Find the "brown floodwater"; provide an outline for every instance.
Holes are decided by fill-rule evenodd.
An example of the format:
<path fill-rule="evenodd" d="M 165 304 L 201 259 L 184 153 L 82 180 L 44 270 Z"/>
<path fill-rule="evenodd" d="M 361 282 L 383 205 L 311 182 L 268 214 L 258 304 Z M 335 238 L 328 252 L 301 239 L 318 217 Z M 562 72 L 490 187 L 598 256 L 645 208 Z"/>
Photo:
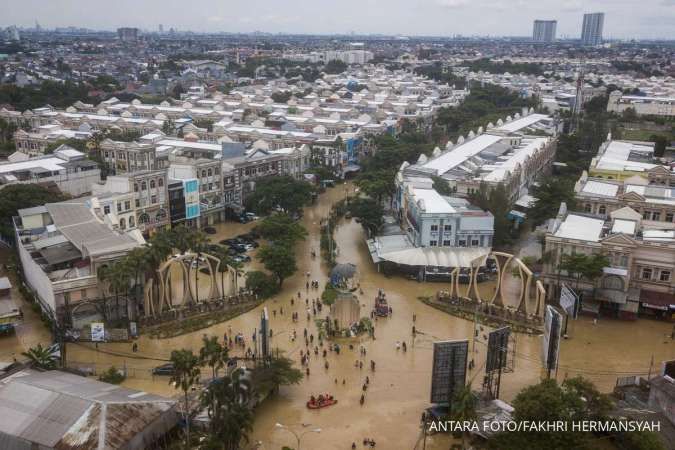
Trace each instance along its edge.
<path fill-rule="evenodd" d="M 361 338 L 352 352 L 345 344 L 339 355 L 328 352 L 329 369 L 325 369 L 323 357 L 311 355 L 310 374 L 300 384 L 282 388 L 277 396 L 268 400 L 257 409 L 251 445 L 260 442 L 260 448 L 278 450 L 284 445 L 297 447 L 292 433 L 274 426 L 279 422 L 301 433 L 320 427 L 322 432 L 305 434 L 301 441 L 304 449 L 349 449 L 353 441 L 360 449 L 362 440 L 367 437 L 375 440 L 379 449 L 413 449 L 420 435 L 419 418 L 423 409 L 429 406 L 432 348 L 434 340 L 472 339 L 474 326 L 472 322 L 443 313 L 422 303 L 417 297 L 434 295 L 436 291 L 448 287 L 443 283 L 420 283 L 400 277 L 387 277 L 377 272 L 367 251 L 361 226 L 353 220 L 342 220 L 336 230 L 338 261 L 357 264 L 363 295 L 359 295 L 363 316 L 368 315 L 378 288 L 384 289 L 393 311 L 392 317 L 378 319 L 375 323 L 375 340 Z M 149 370 L 168 357 L 172 349 L 190 348 L 198 352 L 203 334 L 219 335 L 242 332 L 249 344 L 254 328 L 258 327 L 262 306 L 268 307 L 274 336 L 270 343 L 300 364 L 300 351 L 307 350 L 302 336 L 304 329 L 317 336 L 314 320 L 306 321 L 305 299 L 318 299 L 321 291 L 305 289 L 307 279 L 327 282 L 327 268 L 319 259 L 310 258 L 311 249 L 319 251 L 319 223 L 328 213 L 331 204 L 345 196 L 345 186 L 338 186 L 320 196 L 317 203 L 306 209 L 302 222 L 309 232 L 308 238 L 297 246 L 298 272 L 286 281 L 281 293 L 261 306 L 239 317 L 203 330 L 169 339 L 157 340 L 143 336 L 138 341 L 139 353 L 131 353 L 131 344 L 100 344 L 97 352 L 91 345 L 71 344 L 68 348 L 68 360 L 75 366 L 95 367 L 98 371 L 113 365 L 127 368 L 130 376 L 125 382 L 125 386 L 163 395 L 177 395 L 166 377 L 153 377 Z M 630 322 L 602 319 L 595 325 L 590 318 L 582 317 L 569 324 L 570 339 L 563 341 L 558 379 L 583 373 L 605 391 L 611 391 L 618 376 L 648 372 L 653 355 L 655 371 L 661 360 L 675 357 L 675 344 L 669 338 L 671 324 L 647 320 Z M 501 397 L 508 401 L 523 387 L 538 382 L 543 375 L 540 360 L 541 337 L 517 334 L 514 372 L 502 375 Z M 487 327 L 479 333 L 473 356 L 477 367 L 467 375 L 475 390 L 480 390 L 483 376 L 481 369 L 485 358 Z M 311 394 L 330 393 L 338 399 L 338 405 L 320 410 L 308 410 L 305 404 Z M 218 226 L 214 241 L 246 232 L 255 224 L 226 223 Z M 447 450 L 451 441 L 446 435 L 428 437 L 426 447 L 430 450 Z M 356 368 L 359 343 L 366 347 L 363 369 Z M 507 293 L 514 297 L 519 291 L 519 280 L 509 279 Z M 371 377 L 363 407 L 359 403 L 365 376 Z M 421 332 L 413 344 L 411 333 L 413 313 L 416 317 L 415 327 Z M 408 343 L 408 351 L 396 350 L 396 341 Z M 292 323 L 291 312 L 299 312 L 300 322 Z M 494 287 L 488 283 L 480 289 L 488 294 Z M 376 372 L 369 371 L 370 359 L 376 361 Z M 295 329 L 299 338 L 292 342 L 290 337 Z M 249 267 L 260 267 L 255 260 Z M 295 304 L 291 306 L 290 298 L 295 297 Z"/>

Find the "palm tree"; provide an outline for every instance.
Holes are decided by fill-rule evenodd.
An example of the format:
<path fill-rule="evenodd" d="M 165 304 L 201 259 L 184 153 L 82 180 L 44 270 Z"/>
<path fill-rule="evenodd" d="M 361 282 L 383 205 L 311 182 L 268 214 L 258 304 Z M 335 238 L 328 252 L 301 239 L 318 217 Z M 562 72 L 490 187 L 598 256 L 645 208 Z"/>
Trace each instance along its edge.
<path fill-rule="evenodd" d="M 56 368 L 56 358 L 52 354 L 49 349 L 44 347 L 40 343 L 36 347 L 32 347 L 27 351 L 22 353 L 23 356 L 29 359 L 29 362 L 34 366 L 42 369 L 49 370 Z"/>
<path fill-rule="evenodd" d="M 188 394 L 190 390 L 199 380 L 200 375 L 199 358 L 190 350 L 176 350 L 172 351 L 170 359 L 174 366 L 174 372 L 169 381 L 178 389 L 182 390 L 184 395 L 184 417 L 186 424 L 186 448 L 190 448 L 190 422 L 191 418 L 189 400 Z"/>
<path fill-rule="evenodd" d="M 219 259 L 218 270 L 220 274 L 221 282 L 221 299 L 224 299 L 224 276 L 226 272 L 229 272 L 229 267 L 234 267 L 236 270 L 238 263 L 233 262 L 225 247 L 219 247 L 217 251 L 211 254 L 215 257 Z"/>
<path fill-rule="evenodd" d="M 171 240 L 174 247 L 179 250 L 181 254 L 185 254 L 185 253 L 192 248 L 192 236 L 191 236 L 193 232 L 182 225 L 179 225 L 171 230 Z"/>
<path fill-rule="evenodd" d="M 466 421 L 473 421 L 477 418 L 476 409 L 477 399 L 471 389 L 471 385 L 469 384 L 463 387 L 455 393 L 451 406 L 450 415 L 453 421 L 456 421 L 460 423 L 466 423 Z M 466 448 L 465 441 L 466 433 L 462 432 L 462 448 Z"/>
<path fill-rule="evenodd" d="M 144 273 L 144 268 L 147 267 L 149 248 L 147 247 L 138 247 L 131 250 L 125 257 L 126 263 L 133 275 L 133 288 L 135 295 L 135 300 L 139 302 L 139 296 L 138 287 L 141 286 L 141 296 L 142 294 L 142 286 L 144 285 L 145 277 L 142 277 L 139 284 L 139 279 Z"/>
<path fill-rule="evenodd" d="M 120 319 L 119 302 L 119 297 L 120 293 L 124 294 L 128 293 L 131 276 L 131 268 L 124 259 L 115 263 L 110 269 L 109 277 L 110 285 L 114 292 L 116 307 L 116 319 Z"/>
<path fill-rule="evenodd" d="M 201 397 L 202 405 L 207 408 L 210 420 L 210 442 L 220 442 L 226 450 L 239 450 L 242 439 L 248 441 L 248 433 L 252 431 L 253 415 L 248 403 L 252 393 L 250 383 L 242 377 L 243 369 L 237 369 L 231 375 L 227 375 L 211 382 Z"/>
<path fill-rule="evenodd" d="M 111 273 L 111 268 L 107 265 L 102 265 L 97 270 L 97 277 L 99 281 L 100 291 L 102 295 L 103 299 L 103 303 L 104 319 L 108 321 L 108 311 L 106 299 L 106 284 L 109 280 Z"/>
<path fill-rule="evenodd" d="M 207 365 L 212 368 L 212 376 L 214 380 L 217 376 L 219 370 L 226 364 L 228 357 L 228 348 L 218 343 L 218 336 L 207 337 L 205 334 L 202 339 L 204 344 L 200 350 L 200 362 Z"/>

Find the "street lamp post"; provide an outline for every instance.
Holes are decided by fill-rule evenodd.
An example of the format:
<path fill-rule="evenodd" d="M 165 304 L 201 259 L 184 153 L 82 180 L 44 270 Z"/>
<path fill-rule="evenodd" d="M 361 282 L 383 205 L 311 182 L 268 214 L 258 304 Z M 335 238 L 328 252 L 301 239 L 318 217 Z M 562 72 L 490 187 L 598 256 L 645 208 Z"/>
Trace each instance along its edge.
<path fill-rule="evenodd" d="M 289 427 L 280 423 L 276 423 L 275 426 L 277 428 L 283 429 L 291 433 L 296 438 L 297 448 L 296 450 L 300 450 L 301 441 L 302 437 L 309 433 L 320 433 L 322 428 L 311 429 L 301 433 L 296 432 Z M 303 424 L 303 426 L 309 426 L 307 423 L 307 425 Z"/>

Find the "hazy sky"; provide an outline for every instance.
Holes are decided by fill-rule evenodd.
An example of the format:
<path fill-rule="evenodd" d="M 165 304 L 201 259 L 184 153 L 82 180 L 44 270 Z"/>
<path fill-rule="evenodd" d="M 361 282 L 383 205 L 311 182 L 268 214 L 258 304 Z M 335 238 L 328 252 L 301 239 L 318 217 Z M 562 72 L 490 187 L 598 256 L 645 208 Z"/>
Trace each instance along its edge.
<path fill-rule="evenodd" d="M 172 27 L 182 30 L 243 32 L 254 31 L 303 33 L 377 33 L 411 35 L 531 35 L 533 19 L 558 19 L 558 36 L 579 37 L 583 12 L 605 12 L 604 36 L 619 38 L 675 38 L 675 0 L 385 0 L 115 0 L 0 0 L 0 25 L 33 26 L 36 19 L 43 27 L 68 26 L 72 25 L 100 29 L 114 29 L 121 26 L 132 26 L 155 31 L 163 23 L 165 31 Z"/>

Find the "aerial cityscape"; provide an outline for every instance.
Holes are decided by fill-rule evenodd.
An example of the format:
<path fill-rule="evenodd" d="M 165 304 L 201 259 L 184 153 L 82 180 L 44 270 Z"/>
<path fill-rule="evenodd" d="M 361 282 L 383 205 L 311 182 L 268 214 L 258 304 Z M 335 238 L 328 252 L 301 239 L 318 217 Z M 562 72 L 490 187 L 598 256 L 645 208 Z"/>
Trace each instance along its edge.
<path fill-rule="evenodd" d="M 672 0 L 521 2 L 451 0 L 311 2 L 307 0 L 233 2 L 83 1 L 0 1 L 0 450 L 182 450 L 365 450 L 505 450 L 530 449 L 675 450 L 675 4 Z"/>

